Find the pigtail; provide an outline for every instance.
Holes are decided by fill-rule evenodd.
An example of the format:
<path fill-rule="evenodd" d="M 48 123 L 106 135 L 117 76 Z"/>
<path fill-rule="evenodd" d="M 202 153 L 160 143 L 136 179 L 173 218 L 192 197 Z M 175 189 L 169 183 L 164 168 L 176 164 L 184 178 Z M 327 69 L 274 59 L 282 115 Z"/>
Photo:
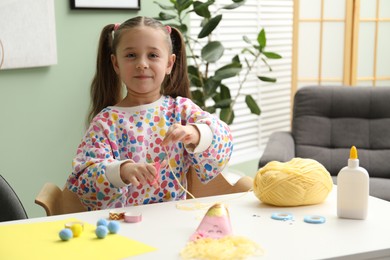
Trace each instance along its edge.
<path fill-rule="evenodd" d="M 163 94 L 169 95 L 173 97 L 181 96 L 189 98 L 191 97 L 190 88 L 190 84 L 187 71 L 187 60 L 185 43 L 182 35 L 180 31 L 172 26 L 170 36 L 172 42 L 172 46 L 173 52 L 176 56 L 176 60 L 173 67 L 170 75 L 167 75 L 163 83 Z"/>
<path fill-rule="evenodd" d="M 93 78 L 91 85 L 90 93 L 91 99 L 91 105 L 90 110 L 88 116 L 88 122 L 90 123 L 94 117 L 104 108 L 108 106 L 114 105 L 119 102 L 121 95 L 121 82 L 114 69 L 111 60 L 111 54 L 113 54 L 112 47 L 113 38 L 112 34 L 115 26 L 113 23 L 104 27 L 101 33 L 99 42 L 97 59 L 96 66 L 96 72 Z"/>

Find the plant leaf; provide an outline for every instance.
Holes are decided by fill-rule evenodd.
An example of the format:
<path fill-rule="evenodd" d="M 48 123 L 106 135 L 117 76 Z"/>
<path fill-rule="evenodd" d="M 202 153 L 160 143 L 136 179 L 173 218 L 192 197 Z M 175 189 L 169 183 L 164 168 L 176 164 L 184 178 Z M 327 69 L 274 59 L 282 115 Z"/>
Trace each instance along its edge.
<path fill-rule="evenodd" d="M 217 101 L 214 106 L 217 108 L 230 108 L 230 105 L 232 101 L 231 99 L 222 99 L 218 101 Z"/>
<path fill-rule="evenodd" d="M 169 14 L 165 12 L 160 12 L 159 15 L 158 19 L 157 17 L 156 19 L 164 21 L 174 19 L 177 17 L 174 15 Z"/>
<path fill-rule="evenodd" d="M 214 0 L 210 0 L 205 3 L 199 1 L 195 1 L 193 4 L 194 8 L 194 11 L 198 16 L 206 18 L 210 18 L 211 16 L 211 14 L 208 8 L 210 5 L 214 4 L 215 1 Z"/>
<path fill-rule="evenodd" d="M 220 84 L 220 95 L 221 99 L 231 99 L 230 89 L 226 86 L 226 85 Z"/>
<path fill-rule="evenodd" d="M 207 99 L 211 97 L 212 98 L 216 93 L 216 91 L 220 83 L 221 82 L 213 80 L 213 78 L 208 78 L 205 82 L 203 87 L 204 93 L 204 98 Z"/>
<path fill-rule="evenodd" d="M 192 0 L 177 0 L 175 5 L 177 10 L 179 14 L 183 11 L 191 6 L 193 2 Z"/>
<path fill-rule="evenodd" d="M 187 34 L 188 30 L 188 28 L 186 24 L 179 24 L 181 25 L 175 28 L 178 28 L 182 34 Z"/>
<path fill-rule="evenodd" d="M 218 41 L 212 41 L 208 43 L 202 48 L 201 53 L 202 59 L 205 60 L 210 63 L 213 63 L 219 60 L 222 56 L 225 50 L 222 44 Z"/>
<path fill-rule="evenodd" d="M 252 44 L 250 39 L 248 39 L 250 38 L 245 35 L 243 37 L 243 39 L 244 41 L 249 44 Z"/>
<path fill-rule="evenodd" d="M 272 59 L 278 59 L 282 58 L 282 56 L 276 53 L 272 52 L 263 52 L 263 53 L 267 58 Z"/>
<path fill-rule="evenodd" d="M 252 113 L 258 115 L 262 114 L 261 113 L 261 111 L 259 107 L 256 102 L 251 95 L 246 95 L 245 100 L 246 103 L 251 112 Z"/>
<path fill-rule="evenodd" d="M 232 59 L 232 63 L 234 63 L 241 64 L 240 60 L 239 55 L 235 55 Z"/>
<path fill-rule="evenodd" d="M 172 6 L 164 5 L 156 1 L 153 1 L 154 3 L 158 5 L 161 9 L 166 10 L 175 10 L 175 6 Z"/>
<path fill-rule="evenodd" d="M 225 9 L 230 10 L 235 9 L 243 5 L 244 5 L 246 0 L 233 0 L 234 3 L 232 4 L 227 5 L 222 7 L 222 9 Z"/>
<path fill-rule="evenodd" d="M 189 65 L 187 66 L 188 76 L 192 87 L 193 86 L 200 88 L 202 85 L 200 78 L 200 76 L 198 68 L 192 65 Z"/>
<path fill-rule="evenodd" d="M 204 26 L 198 35 L 198 38 L 202 38 L 206 37 L 210 34 L 211 34 L 213 30 L 217 27 L 219 23 L 222 19 L 222 15 L 220 14 L 210 19 Z"/>
<path fill-rule="evenodd" d="M 239 73 L 242 69 L 242 67 L 241 63 L 232 63 L 219 68 L 216 72 L 215 70 L 214 80 L 219 81 L 220 81 L 227 78 L 233 77 L 239 74 Z"/>
<path fill-rule="evenodd" d="M 220 116 L 219 114 L 221 120 L 225 122 L 225 123 L 229 125 L 233 122 L 234 118 L 235 114 L 234 116 L 234 111 L 229 107 L 230 108 L 225 108 L 221 109 L 220 114 Z"/>
<path fill-rule="evenodd" d="M 265 77 L 263 76 L 258 76 L 258 78 L 262 81 L 266 82 L 270 82 L 275 83 L 277 81 L 276 78 Z"/>
<path fill-rule="evenodd" d="M 257 38 L 257 42 L 259 43 L 261 49 L 264 49 L 266 45 L 266 38 L 265 31 L 263 28 L 259 33 Z"/>
<path fill-rule="evenodd" d="M 208 106 L 210 107 L 205 107 L 204 110 L 212 114 L 216 112 L 216 108 L 213 106 Z"/>
<path fill-rule="evenodd" d="M 197 105 L 202 108 L 204 108 L 205 104 L 202 91 L 198 90 L 193 90 L 195 91 L 191 91 L 191 96 L 192 96 L 191 100 Z"/>

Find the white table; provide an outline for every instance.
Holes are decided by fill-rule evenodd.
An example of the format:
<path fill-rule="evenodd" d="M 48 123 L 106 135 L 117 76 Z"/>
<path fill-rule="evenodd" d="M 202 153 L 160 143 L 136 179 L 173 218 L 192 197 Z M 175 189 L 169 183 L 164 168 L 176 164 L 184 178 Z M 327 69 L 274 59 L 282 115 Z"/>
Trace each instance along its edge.
<path fill-rule="evenodd" d="M 370 196 L 368 216 L 366 220 L 357 220 L 339 219 L 336 214 L 336 187 L 324 203 L 310 206 L 283 208 L 269 206 L 262 203 L 251 193 L 243 193 L 197 199 L 199 202 L 208 203 L 225 202 L 229 209 L 234 234 L 246 237 L 258 243 L 265 251 L 264 255 L 255 257 L 252 259 L 290 259 L 354 259 L 390 259 L 390 203 Z M 121 234 L 159 249 L 153 252 L 137 256 L 131 259 L 180 259 L 179 254 L 180 250 L 184 248 L 189 238 L 198 226 L 206 210 L 184 210 L 175 208 L 178 203 L 188 203 L 189 200 L 181 202 L 170 202 L 126 208 L 126 210 L 142 212 L 143 222 L 129 224 L 125 223 L 121 224 Z M 108 217 L 109 210 L 98 211 L 0 223 L 2 225 L 18 223 L 51 221 L 74 217 L 94 225 L 98 219 Z M 319 215 L 326 218 L 326 224 L 307 224 L 302 219 L 307 215 Z M 275 212 L 288 212 L 294 215 L 294 221 L 280 221 L 269 218 Z"/>

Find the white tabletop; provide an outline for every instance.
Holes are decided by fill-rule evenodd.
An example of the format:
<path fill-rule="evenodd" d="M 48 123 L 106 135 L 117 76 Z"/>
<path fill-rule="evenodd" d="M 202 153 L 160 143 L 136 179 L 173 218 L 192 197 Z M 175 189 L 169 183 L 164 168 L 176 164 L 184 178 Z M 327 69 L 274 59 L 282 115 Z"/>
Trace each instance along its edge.
<path fill-rule="evenodd" d="M 390 203 L 370 196 L 367 220 L 359 220 L 339 219 L 336 214 L 336 188 L 322 204 L 309 206 L 282 208 L 269 206 L 260 202 L 252 193 L 242 193 L 198 199 L 199 202 L 212 204 L 223 201 L 228 208 L 234 235 L 244 236 L 258 243 L 265 251 L 261 257 L 257 256 L 252 259 L 287 259 L 291 260 L 298 259 L 390 259 Z M 153 252 L 136 256 L 130 259 L 180 259 L 179 253 L 185 246 L 189 238 L 197 228 L 207 210 L 185 210 L 176 208 L 178 204 L 183 205 L 191 200 L 179 202 L 171 202 L 125 208 L 128 211 L 142 213 L 143 220 L 138 223 L 122 223 L 120 234 L 159 249 Z M 74 217 L 94 225 L 101 218 L 108 218 L 109 209 L 101 211 L 89 212 L 0 223 L 2 225 L 18 223 L 51 221 Z M 279 221 L 270 218 L 273 212 L 290 212 L 294 217 L 294 221 Z M 307 215 L 319 215 L 326 218 L 326 222 L 322 224 L 307 224 L 302 219 Z M 193 203 L 185 205 L 193 206 Z"/>

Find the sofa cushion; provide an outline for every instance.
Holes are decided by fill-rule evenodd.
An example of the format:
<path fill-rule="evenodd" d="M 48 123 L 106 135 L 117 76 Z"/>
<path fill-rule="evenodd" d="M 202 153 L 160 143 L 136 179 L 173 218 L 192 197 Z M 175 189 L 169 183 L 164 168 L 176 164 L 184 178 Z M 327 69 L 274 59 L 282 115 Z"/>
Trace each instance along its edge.
<path fill-rule="evenodd" d="M 371 177 L 390 178 L 390 87 L 350 87 L 328 86 L 314 86 L 301 88 L 295 95 L 293 117 L 292 132 L 295 142 L 295 157 L 312 158 L 323 164 L 333 176 L 337 175 L 341 168 L 347 165 L 351 145 L 357 146 L 361 166 L 366 168 Z"/>

